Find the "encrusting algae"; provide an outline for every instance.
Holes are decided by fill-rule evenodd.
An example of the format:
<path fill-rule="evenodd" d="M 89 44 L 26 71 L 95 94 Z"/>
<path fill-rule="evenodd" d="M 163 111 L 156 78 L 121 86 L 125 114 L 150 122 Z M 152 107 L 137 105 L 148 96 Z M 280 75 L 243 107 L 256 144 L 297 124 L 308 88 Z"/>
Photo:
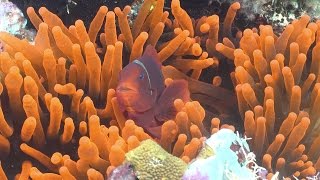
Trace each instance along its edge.
<path fill-rule="evenodd" d="M 251 29 L 234 33 L 231 27 L 237 11 L 240 7 L 240 3 L 232 3 L 221 27 L 219 16 L 214 15 L 194 20 L 180 6 L 179 0 L 172 0 L 171 7 L 174 20 L 169 19 L 169 11 L 163 11 L 164 0 L 145 0 L 131 27 L 127 17 L 131 9 L 128 5 L 124 9 L 116 8 L 112 11 L 103 5 L 98 11 L 87 30 L 82 20 L 76 21 L 74 26 L 66 27 L 59 18 L 44 7 L 39 9 L 40 17 L 31 6 L 26 12 L 37 31 L 34 46 L 25 40 L 21 40 L 4 32 L 0 32 L 0 39 L 5 45 L 4 52 L 0 53 L 1 80 L 0 87 L 1 100 L 0 115 L 0 179 L 90 179 L 99 179 L 112 178 L 118 167 L 127 166 L 127 172 L 135 177 L 149 176 L 144 166 L 148 166 L 135 161 L 135 153 L 141 153 L 139 149 L 157 147 L 160 154 L 150 154 L 151 158 L 156 157 L 162 158 L 165 168 L 160 171 L 165 179 L 181 179 L 188 163 L 195 159 L 209 134 L 213 134 L 224 128 L 235 131 L 234 126 L 220 125 L 220 118 L 214 118 L 208 123 L 205 109 L 201 105 L 215 109 L 214 113 L 227 115 L 235 108 L 232 94 L 219 87 L 223 78 L 218 76 L 214 77 L 209 87 L 204 84 L 196 85 L 204 68 L 211 67 L 216 68 L 220 62 L 221 54 L 228 58 L 236 67 L 231 76 L 234 85 L 240 114 L 244 122 L 245 135 L 253 140 L 247 141 L 265 169 L 269 172 L 267 179 L 278 173 L 282 176 L 303 178 L 315 176 L 320 169 L 318 123 L 318 107 L 320 102 L 318 77 L 319 71 L 318 54 L 319 23 L 309 23 L 309 16 L 303 16 L 289 25 L 280 36 L 275 35 L 271 26 L 260 26 L 259 30 Z M 127 120 L 119 106 L 115 89 L 118 85 L 119 73 L 125 65 L 141 57 L 147 44 L 156 48 L 160 62 L 167 66 L 163 67 L 166 87 L 178 78 L 186 79 L 190 84 L 191 99 L 200 101 L 192 101 L 185 103 L 178 98 L 173 102 L 177 113 L 174 119 L 169 119 L 162 124 L 160 139 L 154 139 L 132 120 Z M 176 167 L 173 163 L 178 163 L 179 172 L 169 172 L 167 168 Z M 311 46 L 311 62 L 307 61 Z M 205 94 L 208 98 L 201 98 L 198 94 Z M 142 167 L 140 171 L 135 171 L 135 167 Z M 132 162 L 133 166 L 126 164 Z"/>

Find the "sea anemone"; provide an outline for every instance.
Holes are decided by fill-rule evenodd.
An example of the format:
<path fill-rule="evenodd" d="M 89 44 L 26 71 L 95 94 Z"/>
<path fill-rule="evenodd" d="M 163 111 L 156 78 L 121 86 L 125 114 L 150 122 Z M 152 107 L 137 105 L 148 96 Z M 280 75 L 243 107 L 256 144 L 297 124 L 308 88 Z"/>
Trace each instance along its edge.
<path fill-rule="evenodd" d="M 231 116 L 236 120 L 238 112 L 244 121 L 245 136 L 251 138 L 248 143 L 261 164 L 268 172 L 269 180 L 273 176 L 305 178 L 315 176 L 320 169 L 320 143 L 319 128 L 320 84 L 318 79 L 320 70 L 319 61 L 319 22 L 313 23 L 306 14 L 291 24 L 278 36 L 273 32 L 272 26 L 262 25 L 258 28 L 247 29 L 242 32 L 231 27 L 240 3 L 232 3 L 222 25 L 218 16 L 214 15 L 194 20 L 180 6 L 180 0 L 173 0 L 171 4 L 173 20 L 169 19 L 169 12 L 163 10 L 164 0 L 145 0 L 141 5 L 139 13 L 130 25 L 127 18 L 132 7 L 116 8 L 110 12 L 106 6 L 101 7 L 87 29 L 80 19 L 68 29 L 57 16 L 43 7 L 39 9 L 39 17 L 33 8 L 28 8 L 27 13 L 37 32 L 34 45 L 4 32 L 0 32 L 0 40 L 5 43 L 4 50 L 0 55 L 1 78 L 0 89 L 1 98 L 0 117 L 0 156 L 3 168 L 0 165 L 0 179 L 15 178 L 86 179 L 104 179 L 124 170 L 131 176 L 148 179 L 151 173 L 153 178 L 159 172 L 149 171 L 148 164 L 141 164 L 135 153 L 139 154 L 147 148 L 153 148 L 155 154 L 148 154 L 148 157 L 165 157 L 162 163 L 178 163 L 179 173 L 168 172 L 170 166 L 159 170 L 162 178 L 182 178 L 187 163 L 195 163 L 205 147 L 206 137 L 219 131 L 223 134 L 225 128 L 232 130 L 230 134 L 234 137 L 235 126 L 221 125 L 222 117 Z M 131 120 L 127 120 L 120 110 L 114 90 L 117 86 L 119 73 L 125 65 L 140 57 L 143 53 L 145 46 L 150 44 L 156 47 L 161 62 L 166 86 L 176 79 L 186 79 L 189 83 L 192 101 L 185 103 L 179 99 L 174 100 L 174 107 L 177 111 L 175 118 L 162 123 L 160 139 L 153 139 Z M 234 86 L 236 95 L 219 86 L 226 80 L 221 76 L 229 73 L 220 74 L 215 72 L 210 74 L 211 84 L 198 81 L 206 68 L 217 68 L 223 64 L 230 69 L 235 65 L 235 72 L 231 72 L 231 79 Z M 247 169 L 252 170 L 252 166 L 240 166 Z M 253 170 L 255 179 L 258 172 Z M 22 164 L 21 173 L 17 174 Z M 220 76 L 212 77 L 214 73 Z"/>
<path fill-rule="evenodd" d="M 274 34 L 271 26 L 266 25 L 262 25 L 258 29 L 248 29 L 244 30 L 239 49 L 229 49 L 222 44 L 217 44 L 217 49 L 228 57 L 234 56 L 233 60 L 236 67 L 234 76 L 233 77 L 236 84 L 235 90 L 237 95 L 239 111 L 244 121 L 245 134 L 253 139 L 250 144 L 257 156 L 261 161 L 263 165 L 269 172 L 269 178 L 276 172 L 280 172 L 280 176 L 304 178 L 315 175 L 320 168 L 319 145 L 319 95 L 318 91 L 319 87 L 319 42 L 319 23 L 309 22 L 310 17 L 305 15 L 286 27 L 284 31 L 278 36 Z"/>
<path fill-rule="evenodd" d="M 163 12 L 163 1 L 158 1 L 153 11 L 149 13 L 152 0 L 145 0 L 131 30 L 127 18 L 131 6 L 126 6 L 123 10 L 116 8 L 110 12 L 106 6 L 101 7 L 87 29 L 81 20 L 76 21 L 74 25 L 67 28 L 57 16 L 43 7 L 39 9 L 40 18 L 33 8 L 28 8 L 27 13 L 32 23 L 37 30 L 34 45 L 4 32 L 0 32 L 0 38 L 5 44 L 4 52 L 0 53 L 1 71 L 1 78 L 0 91 L 1 95 L 0 122 L 0 151 L 3 168 L 0 172 L 1 179 L 12 178 L 40 178 L 59 179 L 63 178 L 78 179 L 104 178 L 114 169 L 123 163 L 127 152 L 139 146 L 140 142 L 151 138 L 142 128 L 135 125 L 134 121 L 126 119 L 119 108 L 114 89 L 117 85 L 118 75 L 124 65 L 142 55 L 144 45 L 151 44 L 157 47 L 160 60 L 174 66 L 185 73 L 192 71 L 191 78 L 198 79 L 202 69 L 213 65 L 218 66 L 218 60 L 207 57 L 215 55 L 214 45 L 218 42 L 219 22 L 216 16 L 204 18 L 201 24 L 193 24 L 191 19 L 180 6 L 178 0 L 172 2 L 173 14 L 176 20 L 172 21 L 168 18 L 169 12 Z M 192 101 L 184 104 L 181 100 L 176 100 L 174 104 L 178 112 L 174 120 L 168 120 L 162 125 L 161 138 L 156 140 L 164 150 L 180 158 L 186 163 L 195 158 L 204 140 L 203 136 L 208 134 L 205 123 L 205 111 L 198 101 Z M 231 32 L 231 25 L 235 14 L 233 9 L 226 20 L 226 32 Z M 208 32 L 208 36 L 204 35 L 200 38 L 194 35 L 201 34 L 200 28 L 203 24 L 203 33 Z M 228 94 L 221 88 L 210 85 L 212 89 Z M 213 119 L 213 127 L 219 127 L 219 119 Z M 206 48 L 209 53 L 203 52 L 203 41 L 207 42 Z M 100 29 L 104 24 L 104 32 L 99 35 Z M 119 27 L 120 31 L 117 31 L 116 16 Z M 166 78 L 166 85 L 172 81 Z M 17 174 L 22 163 L 21 173 Z M 167 73 L 167 78 L 172 77 Z M 163 33 L 165 26 L 167 31 Z"/>

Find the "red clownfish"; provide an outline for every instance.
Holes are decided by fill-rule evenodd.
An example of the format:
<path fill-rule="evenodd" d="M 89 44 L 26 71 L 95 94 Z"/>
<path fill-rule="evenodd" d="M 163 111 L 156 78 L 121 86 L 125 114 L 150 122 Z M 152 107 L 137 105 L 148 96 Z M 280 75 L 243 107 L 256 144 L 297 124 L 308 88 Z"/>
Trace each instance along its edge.
<path fill-rule="evenodd" d="M 134 120 L 136 124 L 143 128 L 148 133 L 155 138 L 159 138 L 161 134 L 161 125 L 166 121 L 170 119 L 174 119 L 177 113 L 174 106 L 174 99 L 181 99 L 185 102 L 190 101 L 190 93 L 188 89 L 188 84 L 186 80 L 175 80 L 169 85 L 165 87 L 163 75 L 161 69 L 162 65 L 158 59 L 157 53 L 153 46 L 149 45 L 146 49 L 142 57 L 133 61 L 129 64 L 120 72 L 118 85 L 116 89 L 116 94 L 120 109 L 125 114 L 126 118 Z"/>

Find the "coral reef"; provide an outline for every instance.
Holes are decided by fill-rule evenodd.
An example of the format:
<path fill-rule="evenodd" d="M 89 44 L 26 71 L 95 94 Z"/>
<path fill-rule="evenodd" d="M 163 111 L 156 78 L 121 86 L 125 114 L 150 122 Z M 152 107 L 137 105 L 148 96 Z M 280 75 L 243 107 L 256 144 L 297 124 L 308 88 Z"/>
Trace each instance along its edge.
<path fill-rule="evenodd" d="M 230 167 L 225 167 L 217 174 L 229 178 L 249 176 L 253 179 L 260 177 L 270 179 L 276 176 L 294 178 L 315 178 L 320 170 L 320 162 L 319 109 L 320 105 L 319 80 L 319 22 L 310 22 L 310 17 L 305 15 L 289 24 L 281 34 L 277 35 L 269 25 L 262 25 L 258 28 L 247 29 L 242 32 L 232 28 L 233 21 L 241 5 L 237 2 L 230 5 L 226 16 L 222 22 L 217 15 L 205 16 L 199 19 L 192 19 L 182 7 L 179 0 L 173 0 L 171 4 L 172 19 L 169 18 L 169 12 L 164 10 L 164 0 L 145 0 L 139 7 L 139 12 L 130 24 L 127 17 L 131 10 L 130 5 L 121 9 L 117 7 L 112 11 L 105 6 L 101 7 L 87 29 L 83 21 L 77 20 L 74 25 L 66 27 L 58 16 L 43 7 L 39 9 L 39 16 L 33 8 L 28 8 L 27 13 L 37 32 L 34 45 L 4 32 L 0 32 L 0 40 L 5 43 L 4 50 L 0 55 L 1 78 L 0 89 L 1 98 L 0 117 L 0 178 L 65 179 L 116 179 L 119 174 L 125 178 L 147 179 L 151 176 L 159 178 L 158 173 L 171 179 L 181 179 L 189 162 L 185 177 L 203 174 L 205 177 L 215 175 L 205 171 L 198 173 L 197 168 L 204 166 L 219 166 L 219 163 L 230 163 Z M 177 79 L 184 79 L 188 82 L 192 101 L 188 102 L 181 99 L 171 99 L 175 116 L 171 119 L 165 119 L 162 125 L 159 137 L 154 139 L 133 120 L 127 119 L 117 98 L 115 89 L 118 85 L 119 74 L 123 67 L 141 57 L 147 45 L 155 46 L 158 57 L 163 66 L 164 86 L 169 87 Z M 243 120 L 245 137 L 253 138 L 247 142 L 235 134 L 235 126 L 220 125 L 220 120 L 225 124 L 224 117 L 237 119 L 237 110 Z M 225 75 L 230 73 L 235 94 L 223 88 L 227 86 Z M 210 84 L 198 81 L 209 72 L 211 80 Z M 156 171 L 150 170 L 150 166 L 166 166 Z M 254 161 L 254 156 L 266 170 L 256 165 Z M 169 171 L 177 168 L 179 172 Z M 231 72 L 234 64 L 235 72 Z M 230 141 L 218 142 L 226 139 Z M 253 150 L 255 157 L 249 150 Z"/>
<path fill-rule="evenodd" d="M 32 7 L 27 9 L 27 13 L 32 23 L 37 30 L 34 45 L 4 32 L 0 32 L 0 39 L 5 43 L 4 52 L 0 53 L 1 71 L 0 146 L 2 164 L 1 171 L 1 179 L 24 178 L 29 176 L 33 179 L 43 178 L 56 179 L 66 178 L 73 179 L 103 179 L 124 162 L 126 153 L 139 146 L 140 142 L 152 138 L 131 120 L 127 120 L 121 112 L 115 92 L 118 82 L 119 73 L 126 64 L 142 56 L 144 45 L 149 44 L 156 46 L 160 61 L 174 66 L 184 74 L 191 73 L 191 77 L 195 80 L 199 78 L 203 69 L 212 66 L 217 67 L 218 59 L 212 56 L 218 54 L 210 44 L 214 45 L 220 40 L 218 16 L 209 17 L 195 23 L 181 7 L 178 0 L 172 2 L 173 21 L 168 18 L 169 12 L 163 10 L 163 1 L 158 1 L 150 14 L 150 7 L 154 0 L 147 0 L 143 3 L 131 29 L 128 22 L 127 15 L 130 11 L 130 6 L 126 6 L 123 10 L 116 8 L 110 12 L 106 6 L 101 7 L 87 29 L 81 20 L 76 21 L 74 25 L 67 28 L 57 16 L 43 7 L 39 9 L 39 16 Z M 177 113 L 173 120 L 167 119 L 162 126 L 160 138 L 155 139 L 163 149 L 187 163 L 195 158 L 204 140 L 203 136 L 209 135 L 211 117 L 205 117 L 205 111 L 198 101 L 193 101 L 185 103 L 178 98 L 174 103 Z M 208 95 L 209 99 L 205 99 L 208 103 L 212 97 L 219 96 L 228 92 L 219 86 L 221 82 L 218 77 L 213 86 L 209 84 L 209 90 L 214 90 L 221 93 Z M 226 35 L 229 35 L 236 8 L 231 8 L 225 28 Z M 165 86 L 171 86 L 173 73 L 165 79 Z M 116 20 L 121 30 L 117 31 Z M 105 31 L 100 33 L 102 25 Z M 203 48 L 208 48 L 207 52 L 203 52 Z M 215 115 L 220 115 L 218 110 Z"/>
<path fill-rule="evenodd" d="M 260 1 L 252 0 L 238 0 L 237 2 L 241 3 L 242 7 L 240 11 L 240 17 L 248 21 L 241 20 L 249 24 L 247 27 L 252 27 L 251 24 L 259 25 L 259 23 L 254 23 L 257 21 L 264 24 L 268 24 L 272 25 L 276 33 L 281 33 L 284 28 L 292 21 L 296 19 L 301 17 L 302 15 L 307 14 L 313 19 L 318 19 L 320 10 L 320 2 L 316 0 L 305 0 L 307 1 L 299 0 L 258 0 Z M 220 3 L 231 3 L 236 0 L 220 0 Z"/>
<path fill-rule="evenodd" d="M 34 35 L 35 33 L 31 30 L 26 29 L 27 20 L 24 16 L 20 9 L 14 4 L 11 2 L 7 0 L 1 0 L 0 3 L 0 10 L 1 8 L 0 16 L 0 20 L 1 24 L 0 27 L 0 31 L 3 31 L 8 32 L 12 34 L 21 38 L 25 38 L 29 40 L 29 41 L 33 41 Z M 3 50 L 3 44 L 0 39 L 0 52 L 4 51 Z"/>
<path fill-rule="evenodd" d="M 0 31 L 6 31 L 13 34 L 21 34 L 21 30 L 26 26 L 27 22 L 28 21 L 24 18 L 23 14 L 20 9 L 19 9 L 12 3 L 7 0 L 1 0 L 0 3 L 0 7 L 2 11 L 0 13 L 0 23 L 1 21 Z"/>

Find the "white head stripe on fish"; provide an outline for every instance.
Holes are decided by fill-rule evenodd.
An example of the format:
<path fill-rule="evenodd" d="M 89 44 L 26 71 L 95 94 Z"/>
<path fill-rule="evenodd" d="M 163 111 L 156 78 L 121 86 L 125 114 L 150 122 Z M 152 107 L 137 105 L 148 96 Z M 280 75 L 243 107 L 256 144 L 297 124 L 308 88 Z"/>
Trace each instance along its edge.
<path fill-rule="evenodd" d="M 149 84 L 150 92 L 151 90 L 151 94 L 152 96 L 151 82 L 149 74 L 146 67 L 145 66 L 142 62 L 138 60 L 134 60 L 133 63 L 138 65 L 142 67 L 144 70 L 146 72 Z"/>

